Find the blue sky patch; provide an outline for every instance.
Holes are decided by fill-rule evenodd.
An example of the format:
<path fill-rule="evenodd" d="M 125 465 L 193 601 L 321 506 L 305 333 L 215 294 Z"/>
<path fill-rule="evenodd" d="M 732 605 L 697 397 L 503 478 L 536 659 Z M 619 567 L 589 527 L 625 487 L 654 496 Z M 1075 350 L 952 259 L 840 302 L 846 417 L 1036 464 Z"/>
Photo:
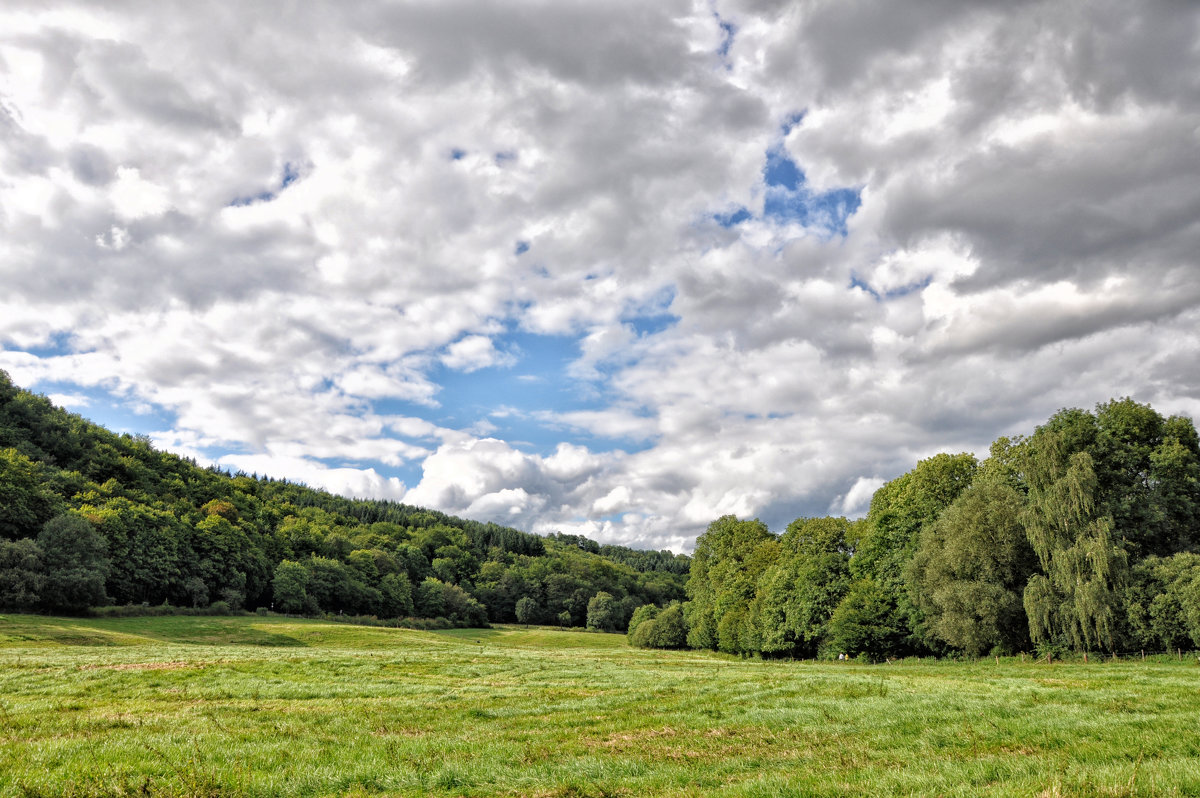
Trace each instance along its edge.
<path fill-rule="evenodd" d="M 603 396 L 594 386 L 569 375 L 568 368 L 580 355 L 580 337 L 537 334 L 511 330 L 494 339 L 497 349 L 518 354 L 518 363 L 509 367 L 487 367 L 467 373 L 440 366 L 431 369 L 427 377 L 441 387 L 436 397 L 440 407 L 432 408 L 396 400 L 374 402 L 375 412 L 419 417 L 445 428 L 473 430 L 482 437 L 495 436 L 524 451 L 545 456 L 552 455 L 560 441 L 567 440 L 598 452 L 615 450 L 636 451 L 649 446 L 647 442 L 597 437 L 575 429 L 565 435 L 563 425 L 546 418 L 548 414 L 608 408 L 611 397 Z M 673 323 L 674 317 L 662 316 L 650 317 L 643 329 L 648 331 L 663 329 Z M 375 463 L 376 470 L 405 479 L 408 485 L 408 477 L 393 469 L 385 470 Z"/>
<path fill-rule="evenodd" d="M 291 162 L 286 161 L 278 190 L 266 190 L 257 194 L 235 198 L 230 204 L 231 207 L 242 207 L 262 202 L 269 202 L 274 200 L 278 197 L 278 193 L 284 190 L 299 179 L 300 173 L 297 167 Z"/>
<path fill-rule="evenodd" d="M 33 346 L 15 347 L 3 347 L 9 351 L 22 352 L 33 355 L 39 358 L 45 358 L 56 357 L 76 353 L 70 345 L 72 334 L 66 331 L 58 331 L 51 334 L 45 343 Z"/>
<path fill-rule="evenodd" d="M 718 47 L 717 53 L 725 64 L 727 69 L 732 68 L 728 57 L 737 32 L 737 26 L 730 22 L 723 19 L 718 13 L 714 11 L 713 15 L 716 19 L 722 35 L 722 39 Z"/>
<path fill-rule="evenodd" d="M 669 312 L 663 312 L 630 319 L 628 323 L 633 327 L 639 337 L 645 337 L 663 332 L 671 327 L 680 320 L 679 316 Z"/>
<path fill-rule="evenodd" d="M 721 226 L 727 228 L 733 227 L 752 218 L 752 213 L 746 208 L 740 206 L 734 210 L 723 213 L 719 213 L 713 214 L 713 219 Z"/>
<path fill-rule="evenodd" d="M 781 125 L 782 136 L 786 137 L 796 127 L 801 124 L 806 115 L 806 111 L 796 111 L 786 117 Z"/>
<path fill-rule="evenodd" d="M 806 179 L 804 174 L 781 146 L 775 146 L 768 150 L 765 165 L 763 170 L 764 180 L 768 187 L 780 187 L 789 191 L 797 191 Z"/>
<path fill-rule="evenodd" d="M 284 166 L 284 171 L 280 186 L 280 190 L 285 189 L 297 180 L 300 175 L 299 171 L 293 163 L 287 162 Z"/>
<path fill-rule="evenodd" d="M 767 188 L 763 211 L 764 217 L 783 224 L 798 223 L 806 227 L 823 229 L 831 234 L 848 235 L 847 221 L 861 206 L 861 189 L 841 188 L 815 194 L 808 188 L 805 175 L 780 145 L 769 149 L 763 173 Z"/>
<path fill-rule="evenodd" d="M 519 256 L 530 250 L 530 244 L 526 241 L 520 241 L 520 240 L 516 242 L 514 253 L 517 256 Z"/>
<path fill-rule="evenodd" d="M 99 386 L 89 387 L 67 382 L 53 382 L 45 381 L 26 388 L 47 396 L 62 395 L 84 398 L 86 404 L 69 403 L 66 409 L 114 432 L 135 434 L 147 430 L 170 430 L 176 425 L 177 417 L 158 406 L 143 402 L 135 398 L 125 397 Z"/>
<path fill-rule="evenodd" d="M 850 288 L 858 288 L 869 294 L 878 302 L 898 298 L 922 291 L 932 283 L 932 274 L 924 278 L 881 293 L 864 280 L 856 275 L 851 275 Z"/>

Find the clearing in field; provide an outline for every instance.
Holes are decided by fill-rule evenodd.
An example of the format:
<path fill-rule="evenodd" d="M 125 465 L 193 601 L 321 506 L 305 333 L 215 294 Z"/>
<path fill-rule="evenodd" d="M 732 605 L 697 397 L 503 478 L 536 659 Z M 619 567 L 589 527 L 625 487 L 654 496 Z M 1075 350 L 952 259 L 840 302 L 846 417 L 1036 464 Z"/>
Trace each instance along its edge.
<path fill-rule="evenodd" d="M 181 796 L 466 795 L 592 796 L 1079 795 L 1200 795 L 1200 669 L 1191 661 L 1073 664 L 909 662 L 877 666 L 741 660 L 698 652 L 655 652 L 628 648 L 623 636 L 519 627 L 431 632 L 363 627 L 272 617 L 83 620 L 0 615 L 0 796 L 176 795 Z"/>

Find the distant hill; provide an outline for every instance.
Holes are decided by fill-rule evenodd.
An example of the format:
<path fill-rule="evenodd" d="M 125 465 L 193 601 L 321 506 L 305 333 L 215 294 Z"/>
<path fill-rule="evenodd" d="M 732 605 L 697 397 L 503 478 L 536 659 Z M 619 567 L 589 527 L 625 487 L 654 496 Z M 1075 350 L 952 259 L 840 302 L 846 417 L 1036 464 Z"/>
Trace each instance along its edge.
<path fill-rule="evenodd" d="M 79 612 L 103 604 L 207 606 L 254 609 L 263 606 L 294 613 L 344 613 L 391 618 L 443 618 L 460 626 L 512 621 L 585 625 L 589 602 L 607 593 L 604 627 L 623 629 L 636 606 L 682 600 L 690 561 L 686 556 L 603 545 L 576 535 L 542 536 L 390 501 L 350 499 L 283 480 L 199 467 L 194 460 L 155 449 L 146 437 L 116 434 L 18 387 L 0 370 L 0 609 Z"/>

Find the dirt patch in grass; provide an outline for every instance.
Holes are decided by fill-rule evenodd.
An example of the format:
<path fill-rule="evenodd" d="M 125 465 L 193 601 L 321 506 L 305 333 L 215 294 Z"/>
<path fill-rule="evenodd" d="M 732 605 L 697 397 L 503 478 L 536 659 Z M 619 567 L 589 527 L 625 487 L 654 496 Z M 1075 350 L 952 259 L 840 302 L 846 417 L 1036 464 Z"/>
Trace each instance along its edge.
<path fill-rule="evenodd" d="M 151 671 L 174 670 L 203 667 L 198 664 L 186 661 L 172 661 L 168 662 L 126 663 L 119 664 L 101 665 L 97 664 L 80 666 L 79 670 L 104 670 L 127 671 Z"/>

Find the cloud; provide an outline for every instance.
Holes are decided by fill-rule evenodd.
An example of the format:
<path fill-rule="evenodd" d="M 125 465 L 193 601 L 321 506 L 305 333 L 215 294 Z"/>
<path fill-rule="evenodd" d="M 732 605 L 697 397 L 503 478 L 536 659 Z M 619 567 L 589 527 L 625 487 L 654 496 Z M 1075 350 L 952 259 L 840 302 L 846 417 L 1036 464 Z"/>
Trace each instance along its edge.
<path fill-rule="evenodd" d="M 16 381 L 96 412 L 144 408 L 156 439 L 211 461 L 416 503 L 544 531 L 575 531 L 630 544 L 685 548 L 716 514 L 759 515 L 779 529 L 798 514 L 863 513 L 871 488 L 939 450 L 983 452 L 996 435 L 1026 432 L 1057 409 L 1129 394 L 1166 412 L 1198 413 L 1196 252 L 1200 250 L 1200 54 L 1193 45 L 1200 11 L 1184 3 L 890 2 L 515 2 L 445 2 L 362 6 L 313 1 L 282 16 L 252 3 L 201 14 L 183 4 L 8 3 L 0 14 L 0 362 Z"/>
<path fill-rule="evenodd" d="M 382 476 L 372 468 L 360 469 L 345 467 L 331 467 L 304 457 L 279 457 L 267 455 L 228 455 L 217 459 L 216 464 L 224 469 L 273 476 L 286 475 L 288 480 L 350 497 L 403 500 L 407 492 L 406 487 L 398 478 Z"/>
<path fill-rule="evenodd" d="M 516 362 L 516 358 L 511 354 L 498 351 L 489 337 L 480 335 L 469 335 L 448 346 L 441 359 L 443 364 L 449 368 L 469 373 L 485 367 L 498 366 L 510 366 Z"/>

